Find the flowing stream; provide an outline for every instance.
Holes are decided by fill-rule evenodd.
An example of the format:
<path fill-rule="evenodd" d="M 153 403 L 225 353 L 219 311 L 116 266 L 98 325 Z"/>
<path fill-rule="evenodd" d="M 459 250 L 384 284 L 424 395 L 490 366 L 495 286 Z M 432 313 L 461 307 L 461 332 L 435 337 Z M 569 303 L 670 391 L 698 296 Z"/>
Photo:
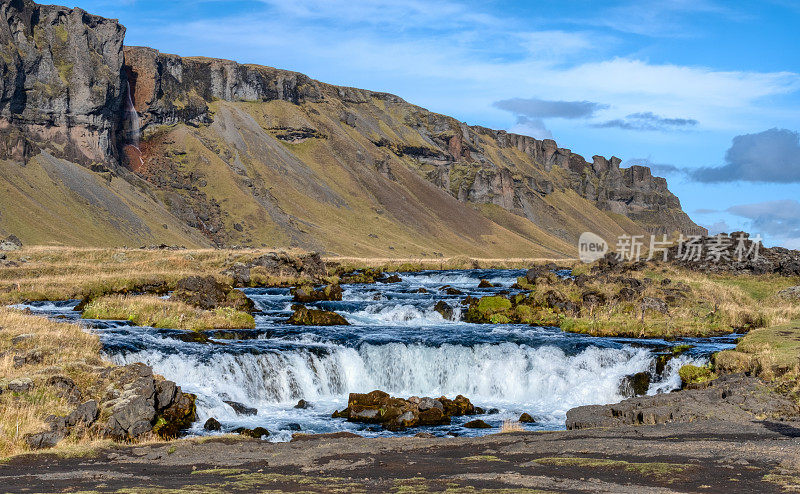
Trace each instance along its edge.
<path fill-rule="evenodd" d="M 691 343 L 695 348 L 671 361 L 650 385 L 649 394 L 669 391 L 679 386 L 678 368 L 684 364 L 706 362 L 710 353 L 734 346 L 734 336 L 708 339 L 686 339 L 675 342 L 590 337 L 565 333 L 561 329 L 523 325 L 479 325 L 457 321 L 461 302 L 467 295 L 478 297 L 504 290 L 514 292 L 510 287 L 523 270 L 468 270 L 401 273 L 401 284 L 346 285 L 342 301 L 313 304 L 342 314 L 352 326 L 304 327 L 286 325 L 292 302 L 288 289 L 244 289 L 257 305 L 256 330 L 235 331 L 235 339 L 215 339 L 219 344 L 186 343 L 173 337 L 180 331 L 137 327 L 121 321 L 84 321 L 93 330 L 99 333 L 106 355 L 117 364 L 143 362 L 197 396 L 198 420 L 192 432 L 203 435 L 202 424 L 211 416 L 222 422 L 223 429 L 263 426 L 272 432 L 269 440 L 288 440 L 296 429 L 315 433 L 348 430 L 365 436 L 412 435 L 420 430 L 393 432 L 329 417 L 334 410 L 346 407 L 348 393 L 380 389 L 399 397 L 464 395 L 488 412 L 480 418 L 495 426 L 526 411 L 537 420 L 524 426 L 531 430 L 563 429 L 566 411 L 580 405 L 613 403 L 625 398 L 619 392 L 624 376 L 655 369 L 655 355 L 678 343 Z M 74 302 L 29 304 L 25 306 L 43 314 L 77 319 L 80 315 L 70 310 Z M 478 435 L 493 431 L 461 428 L 467 417 L 454 420 L 452 425 L 425 429 L 435 434 Z M 456 309 L 456 320 L 446 320 L 432 308 L 441 299 Z M 235 401 L 258 409 L 258 415 L 240 416 L 224 400 Z M 441 289 L 445 284 L 463 291 L 463 295 L 446 295 Z M 491 280 L 495 288 L 477 288 L 480 278 Z M 307 409 L 293 408 L 300 398 L 313 404 Z M 417 293 L 423 287 L 430 293 Z"/>

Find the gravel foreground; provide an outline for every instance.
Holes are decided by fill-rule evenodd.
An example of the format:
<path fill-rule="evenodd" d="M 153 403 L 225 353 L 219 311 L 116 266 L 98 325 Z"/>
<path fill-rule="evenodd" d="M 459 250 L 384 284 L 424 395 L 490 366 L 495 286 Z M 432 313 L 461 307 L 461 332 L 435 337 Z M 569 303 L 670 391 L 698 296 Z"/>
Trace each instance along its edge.
<path fill-rule="evenodd" d="M 3 492 L 161 492 L 168 489 L 177 492 L 536 492 L 789 492 L 800 487 L 800 421 L 755 421 L 740 423 L 707 420 L 696 422 L 538 433 L 506 433 L 477 438 L 421 438 L 367 439 L 341 434 L 304 437 L 287 444 L 227 437 L 208 440 L 185 440 L 171 443 L 101 449 L 83 457 L 66 458 L 50 454 L 20 456 L 0 466 L 0 484 Z"/>

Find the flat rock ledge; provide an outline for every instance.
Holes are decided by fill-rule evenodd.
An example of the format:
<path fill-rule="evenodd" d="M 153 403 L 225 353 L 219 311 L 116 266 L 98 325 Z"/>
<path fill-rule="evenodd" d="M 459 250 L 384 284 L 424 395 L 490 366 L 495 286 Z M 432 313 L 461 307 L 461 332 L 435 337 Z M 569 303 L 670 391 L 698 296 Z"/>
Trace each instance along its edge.
<path fill-rule="evenodd" d="M 715 380 L 693 385 L 682 391 L 628 399 L 616 404 L 583 406 L 571 409 L 567 413 L 566 425 L 567 430 L 634 425 L 652 425 L 676 422 L 685 423 L 703 420 L 719 420 L 741 423 L 756 420 L 788 418 L 800 416 L 800 408 L 789 398 L 770 389 L 759 379 L 739 374 L 730 374 Z"/>

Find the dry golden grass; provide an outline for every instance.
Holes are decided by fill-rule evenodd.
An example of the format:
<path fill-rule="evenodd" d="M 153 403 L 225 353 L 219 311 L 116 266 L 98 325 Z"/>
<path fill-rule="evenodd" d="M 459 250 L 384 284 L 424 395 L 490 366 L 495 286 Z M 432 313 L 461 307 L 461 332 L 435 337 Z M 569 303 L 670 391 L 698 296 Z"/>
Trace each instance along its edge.
<path fill-rule="evenodd" d="M 157 250 L 45 247 L 27 247 L 21 250 L 9 253 L 7 258 L 20 264 L 16 267 L 0 268 L 0 305 L 24 301 L 80 299 L 85 297 L 117 292 L 135 291 L 137 287 L 151 283 L 165 282 L 172 287 L 179 279 L 192 275 L 218 275 L 225 268 L 236 262 L 247 262 L 270 251 L 264 250 Z M 275 282 L 292 281 L 276 279 Z M 295 254 L 300 251 L 288 251 Z"/>
<path fill-rule="evenodd" d="M 499 433 L 504 433 L 521 432 L 525 430 L 519 421 L 509 419 L 504 421 L 500 429 Z"/>
<path fill-rule="evenodd" d="M 475 269 L 527 269 L 538 263 L 553 262 L 566 267 L 570 267 L 576 265 L 576 260 L 569 258 L 474 258 L 466 256 L 457 256 L 453 257 L 431 258 L 399 258 L 331 257 L 324 259 L 330 263 L 339 263 L 347 270 L 367 268 L 377 268 L 386 271 L 401 271 L 440 270 Z"/>
<path fill-rule="evenodd" d="M 662 314 L 649 310 L 642 319 L 640 308 L 631 303 L 615 302 L 588 312 L 580 318 L 567 318 L 562 324 L 563 330 L 601 336 L 666 337 L 711 336 L 778 325 L 800 318 L 800 304 L 777 296 L 778 292 L 787 287 L 800 284 L 800 278 L 771 275 L 759 275 L 705 274 L 666 265 L 624 275 L 640 279 L 648 278 L 654 281 L 642 292 L 646 297 L 665 298 L 661 288 L 671 288 L 682 282 L 692 288 L 685 298 L 679 298 L 677 304 L 669 308 L 669 314 Z M 596 290 L 604 294 L 608 300 L 613 300 L 622 285 L 615 283 L 593 283 L 583 289 L 573 286 L 556 283 L 534 286 L 534 291 L 543 293 L 551 289 L 558 291 L 571 300 L 578 302 L 581 294 L 588 289 Z M 663 279 L 671 279 L 671 284 L 661 286 Z"/>
<path fill-rule="evenodd" d="M 109 295 L 92 300 L 85 308 L 82 317 L 89 319 L 127 320 L 138 326 L 148 326 L 158 328 L 180 329 L 197 331 L 215 329 L 255 329 L 255 322 L 252 315 L 227 307 L 218 308 L 214 310 L 203 310 L 179 301 L 167 300 L 151 295 Z"/>
<path fill-rule="evenodd" d="M 714 358 L 714 364 L 716 369 L 724 373 L 743 372 L 754 374 L 768 381 L 781 381 L 788 391 L 800 394 L 800 319 L 788 323 L 754 330 L 742 337 L 735 350 L 727 350 L 717 353 Z"/>
<path fill-rule="evenodd" d="M 34 388 L 27 392 L 14 393 L 5 391 L 0 396 L 0 458 L 27 451 L 23 440 L 24 434 L 42 431 L 45 425 L 43 419 L 51 414 L 62 415 L 70 412 L 74 406 L 70 407 L 66 400 L 45 384 L 49 376 L 60 375 L 71 377 L 81 389 L 89 389 L 96 380 L 97 371 L 109 364 L 101 359 L 99 337 L 85 331 L 77 325 L 50 321 L 40 317 L 25 314 L 21 311 L 0 307 L 0 369 L 0 381 L 6 382 L 23 378 L 32 378 Z M 42 361 L 15 366 L 14 356 L 29 356 L 38 351 Z"/>

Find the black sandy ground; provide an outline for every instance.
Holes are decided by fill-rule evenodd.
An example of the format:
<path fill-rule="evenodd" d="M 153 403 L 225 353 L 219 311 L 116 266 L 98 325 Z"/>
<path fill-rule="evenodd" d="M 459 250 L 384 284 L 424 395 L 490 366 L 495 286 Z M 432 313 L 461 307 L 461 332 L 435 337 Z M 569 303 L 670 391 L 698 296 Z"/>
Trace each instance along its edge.
<path fill-rule="evenodd" d="M 603 492 L 626 493 L 673 492 L 800 492 L 800 423 L 759 421 L 738 424 L 718 421 L 703 421 L 695 423 L 538 433 L 516 433 L 496 434 L 481 438 L 417 438 L 371 439 L 348 437 L 311 436 L 289 443 L 273 444 L 262 441 L 225 437 L 209 440 L 183 440 L 172 443 L 99 449 L 80 457 L 62 457 L 48 453 L 18 457 L 0 466 L 0 492 L 163 492 L 359 492 Z"/>

